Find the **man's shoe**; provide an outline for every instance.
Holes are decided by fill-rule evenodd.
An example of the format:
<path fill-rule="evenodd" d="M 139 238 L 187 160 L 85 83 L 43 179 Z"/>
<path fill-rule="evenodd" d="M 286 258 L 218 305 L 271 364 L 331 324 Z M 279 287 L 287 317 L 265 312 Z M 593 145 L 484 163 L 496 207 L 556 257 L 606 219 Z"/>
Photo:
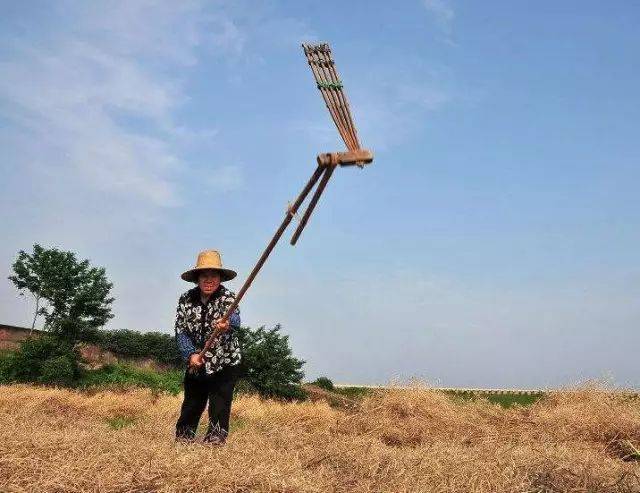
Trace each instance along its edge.
<path fill-rule="evenodd" d="M 203 442 L 207 444 L 218 445 L 222 445 L 225 443 L 228 433 L 228 432 L 220 427 L 218 422 L 216 425 L 210 426 L 204 438 Z"/>
<path fill-rule="evenodd" d="M 204 444 L 213 445 L 224 445 L 224 444 L 226 440 L 222 437 L 218 435 L 213 434 L 209 436 L 205 436 L 204 440 L 203 441 Z"/>
<path fill-rule="evenodd" d="M 175 439 L 175 443 L 194 443 L 196 436 L 195 430 L 188 428 L 183 428 L 181 427 L 176 430 Z"/>

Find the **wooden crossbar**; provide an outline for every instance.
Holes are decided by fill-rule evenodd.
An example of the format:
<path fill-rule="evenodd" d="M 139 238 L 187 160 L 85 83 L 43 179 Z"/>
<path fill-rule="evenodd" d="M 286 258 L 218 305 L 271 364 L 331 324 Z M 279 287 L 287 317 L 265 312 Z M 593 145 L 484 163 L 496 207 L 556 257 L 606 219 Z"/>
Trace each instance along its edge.
<path fill-rule="evenodd" d="M 318 164 L 322 166 L 333 166 L 337 165 L 346 166 L 354 165 L 363 166 L 366 164 L 370 164 L 373 160 L 373 154 L 371 151 L 364 149 L 358 149 L 358 150 L 342 152 L 327 153 L 319 154 L 317 157 Z"/>

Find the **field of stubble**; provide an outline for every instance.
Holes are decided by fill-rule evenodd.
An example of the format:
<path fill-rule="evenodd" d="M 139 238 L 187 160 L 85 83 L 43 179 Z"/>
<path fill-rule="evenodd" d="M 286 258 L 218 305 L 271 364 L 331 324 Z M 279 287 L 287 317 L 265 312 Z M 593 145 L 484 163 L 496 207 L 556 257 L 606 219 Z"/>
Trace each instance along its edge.
<path fill-rule="evenodd" d="M 354 410 L 333 409 L 323 402 L 279 403 L 241 396 L 234 401 L 232 433 L 225 447 L 174 444 L 173 431 L 181 397 L 152 395 L 147 389 L 120 393 L 104 392 L 91 395 L 65 390 L 16 385 L 0 387 L 0 491 L 59 492 L 83 491 L 150 492 L 206 491 L 211 492 L 330 492 L 335 491 L 378 492 L 526 492 L 568 491 L 575 492 L 640 492 L 640 455 L 633 449 L 640 444 L 640 403 L 636 399 L 592 389 L 552 394 L 530 407 L 503 409 L 486 401 L 457 402 L 440 393 L 419 390 L 385 391 L 366 398 Z"/>

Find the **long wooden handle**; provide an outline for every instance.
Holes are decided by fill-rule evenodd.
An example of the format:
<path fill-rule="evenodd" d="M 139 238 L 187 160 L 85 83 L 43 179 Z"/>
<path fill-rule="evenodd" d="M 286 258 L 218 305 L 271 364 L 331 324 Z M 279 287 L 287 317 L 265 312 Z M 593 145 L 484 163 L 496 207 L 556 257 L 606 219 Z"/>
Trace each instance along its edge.
<path fill-rule="evenodd" d="M 325 169 L 321 180 L 311 200 L 301 220 L 290 241 L 290 245 L 295 245 L 299 238 L 309 219 L 309 218 L 326 186 L 335 169 L 335 166 L 327 166 Z"/>

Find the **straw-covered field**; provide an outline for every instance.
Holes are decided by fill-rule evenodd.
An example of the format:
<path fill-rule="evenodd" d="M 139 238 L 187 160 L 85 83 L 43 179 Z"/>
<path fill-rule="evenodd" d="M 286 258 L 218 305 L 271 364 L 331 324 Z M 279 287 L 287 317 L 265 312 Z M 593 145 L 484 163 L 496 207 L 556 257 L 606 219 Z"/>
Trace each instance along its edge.
<path fill-rule="evenodd" d="M 103 392 L 91 395 L 65 390 L 18 386 L 0 386 L 0 491 L 172 491 L 245 492 L 253 491 L 312 492 L 345 491 L 423 492 L 438 491 L 511 492 L 537 491 L 640 492 L 640 463 L 633 447 L 640 445 L 640 404 L 637 399 L 590 389 L 552 394 L 529 407 L 502 408 L 486 401 L 458 401 L 440 393 L 417 390 L 380 392 L 367 397 L 354 409 L 335 409 L 323 402 L 283 403 L 263 401 L 255 397 L 238 397 L 234 403 L 232 435 L 225 447 L 173 444 L 173 429 L 181 398 L 154 394 L 145 389 L 121 393 Z"/>

